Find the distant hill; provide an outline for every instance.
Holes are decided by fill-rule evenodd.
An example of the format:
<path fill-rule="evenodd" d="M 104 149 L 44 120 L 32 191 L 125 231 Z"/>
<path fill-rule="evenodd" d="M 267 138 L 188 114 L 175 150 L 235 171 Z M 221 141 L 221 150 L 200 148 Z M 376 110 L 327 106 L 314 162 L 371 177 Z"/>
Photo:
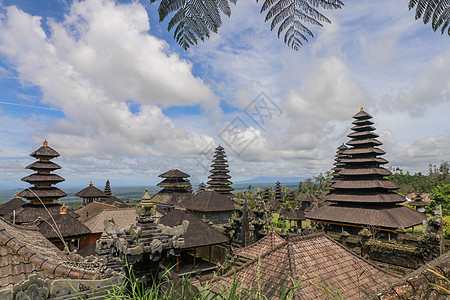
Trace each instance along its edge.
<path fill-rule="evenodd" d="M 234 182 L 237 184 L 256 184 L 271 183 L 275 183 L 278 181 L 281 183 L 291 183 L 295 182 L 297 183 L 305 180 L 310 177 L 275 177 L 262 176 L 251 179 L 242 181 L 240 181 Z"/>
<path fill-rule="evenodd" d="M 112 187 L 111 189 L 113 194 L 120 199 L 124 201 L 128 199 L 133 202 L 140 202 L 145 192 L 145 187 Z M 67 205 L 72 205 L 76 203 L 81 202 L 81 198 L 75 197 L 75 193 L 79 191 L 83 188 L 65 188 L 63 189 L 68 195 L 60 200 Z M 10 200 L 15 196 L 16 190 L 5 190 L 0 192 L 0 204 L 6 202 Z M 154 186 L 149 186 L 149 194 L 152 195 L 158 192 L 161 188 Z"/>

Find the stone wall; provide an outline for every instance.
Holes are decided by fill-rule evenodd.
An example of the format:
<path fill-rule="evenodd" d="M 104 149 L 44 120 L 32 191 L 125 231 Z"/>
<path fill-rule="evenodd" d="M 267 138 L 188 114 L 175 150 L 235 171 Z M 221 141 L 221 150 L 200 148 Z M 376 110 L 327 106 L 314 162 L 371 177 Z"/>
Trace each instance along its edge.
<path fill-rule="evenodd" d="M 118 274 L 110 278 L 101 280 L 87 280 L 65 279 L 60 279 L 51 281 L 47 279 L 43 280 L 36 275 L 32 275 L 29 279 L 19 284 L 7 289 L 0 290 L 0 299 L 5 300 L 25 300 L 29 299 L 38 300 L 52 299 L 56 300 L 63 299 L 67 300 L 76 299 L 88 299 L 95 298 L 97 299 L 101 296 L 106 294 L 108 290 L 112 290 L 113 286 L 118 287 L 122 286 L 124 277 Z"/>

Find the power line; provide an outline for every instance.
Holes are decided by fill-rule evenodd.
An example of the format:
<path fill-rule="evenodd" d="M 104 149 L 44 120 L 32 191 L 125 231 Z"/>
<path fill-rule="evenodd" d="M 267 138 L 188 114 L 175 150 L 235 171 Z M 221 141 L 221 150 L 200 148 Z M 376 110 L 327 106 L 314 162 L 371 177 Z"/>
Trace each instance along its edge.
<path fill-rule="evenodd" d="M 22 104 L 7 102 L 0 101 L 0 104 L 10 105 L 17 106 L 33 108 L 40 109 L 56 111 L 62 111 L 61 109 L 57 109 L 44 107 L 31 105 Z"/>

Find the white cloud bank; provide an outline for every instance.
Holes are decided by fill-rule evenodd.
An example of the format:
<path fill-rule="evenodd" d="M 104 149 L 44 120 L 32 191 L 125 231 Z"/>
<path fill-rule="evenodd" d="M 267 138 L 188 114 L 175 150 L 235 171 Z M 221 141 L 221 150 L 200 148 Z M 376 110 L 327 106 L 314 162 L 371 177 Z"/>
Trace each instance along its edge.
<path fill-rule="evenodd" d="M 162 113 L 161 107 L 200 105 L 206 111 L 218 111 L 218 99 L 204 82 L 191 73 L 192 64 L 171 52 L 166 42 L 147 33 L 150 28 L 147 12 L 139 3 L 119 4 L 105 0 L 74 2 L 63 22 L 48 21 L 51 34 L 47 35 L 42 27 L 40 17 L 30 15 L 15 7 L 7 7 L 0 28 L 0 51 L 16 70 L 22 82 L 40 87 L 43 93 L 42 102 L 61 109 L 66 117 L 38 129 L 35 139 L 39 142 L 44 136 L 62 153 L 71 156 L 99 156 L 103 153 L 133 156 L 156 155 L 179 156 L 197 154 L 206 142 L 212 141 L 210 137 L 192 132 L 188 132 L 183 128 L 175 126 L 171 120 Z M 138 112 L 131 112 L 128 99 L 140 107 Z"/>
<path fill-rule="evenodd" d="M 341 10 L 327 13 L 334 23 L 316 31 L 316 37 L 297 53 L 286 47 L 260 15 L 258 5 L 251 1 L 239 1 L 217 35 L 190 50 L 189 54 L 201 78 L 192 75 L 192 62 L 182 59 L 169 48 L 166 42 L 148 34 L 149 24 L 145 8 L 138 4 L 119 4 L 105 0 L 90 0 L 74 3 L 63 22 L 49 21 L 50 35 L 43 31 L 40 17 L 31 16 L 14 7 L 8 7 L 0 25 L 0 52 L 9 59 L 23 82 L 41 87 L 44 102 L 62 109 L 67 118 L 39 127 L 34 141 L 39 142 L 43 135 L 73 164 L 73 173 L 114 172 L 119 175 L 146 174 L 148 169 L 155 168 L 157 173 L 171 167 L 177 167 L 193 175 L 199 170 L 190 156 L 200 153 L 215 139 L 217 144 L 224 144 L 219 134 L 236 115 L 242 118 L 251 126 L 243 131 L 243 135 L 258 136 L 237 158 L 229 148 L 231 174 L 236 177 L 277 176 L 312 176 L 331 168 L 337 146 L 346 141 L 353 115 L 363 106 L 372 114 L 390 164 L 414 171 L 425 171 L 428 164 L 450 159 L 449 123 L 442 121 L 450 115 L 448 94 L 450 87 L 448 72 L 450 47 L 440 35 L 432 33 L 407 10 L 407 2 L 379 1 L 350 2 Z M 261 129 L 240 111 L 220 117 L 219 100 L 212 90 L 231 105 L 243 109 L 263 90 L 282 109 L 282 115 L 273 118 Z M 169 118 L 162 113 L 161 107 L 179 106 L 198 105 L 206 112 L 201 116 Z M 132 113 L 128 100 L 140 105 L 140 112 Z"/>

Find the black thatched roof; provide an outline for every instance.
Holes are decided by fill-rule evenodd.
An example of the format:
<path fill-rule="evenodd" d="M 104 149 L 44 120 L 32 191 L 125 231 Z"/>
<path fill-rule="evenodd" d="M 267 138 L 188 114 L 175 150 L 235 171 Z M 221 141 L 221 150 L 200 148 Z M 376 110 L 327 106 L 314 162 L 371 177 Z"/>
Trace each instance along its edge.
<path fill-rule="evenodd" d="M 127 204 L 115 196 L 113 194 L 112 196 L 105 200 L 104 203 L 107 204 L 115 206 L 119 208 L 125 208 L 132 207 L 128 204 Z"/>
<path fill-rule="evenodd" d="M 61 198 L 66 196 L 67 194 L 58 188 L 54 187 L 43 188 L 31 187 L 29 188 L 24 190 L 19 193 L 19 196 L 22 197 L 29 199 L 37 199 L 37 197 L 44 198 Z"/>
<path fill-rule="evenodd" d="M 117 209 L 117 207 L 112 205 L 94 201 L 89 203 L 81 208 L 75 211 L 75 212 L 79 217 L 79 219 L 83 222 L 87 221 L 89 219 L 94 217 L 99 214 L 103 211 L 109 209 Z"/>
<path fill-rule="evenodd" d="M 33 163 L 24 168 L 26 169 L 30 169 L 36 171 L 40 170 L 53 171 L 62 168 L 59 165 L 50 161 L 37 161 Z"/>
<path fill-rule="evenodd" d="M 6 219 L 8 215 L 12 213 L 13 210 L 17 210 L 20 207 L 26 204 L 27 203 L 17 196 L 4 204 L 0 206 L 0 216 L 6 217 Z"/>
<path fill-rule="evenodd" d="M 337 223 L 345 223 L 364 226 L 374 226 L 382 228 L 396 229 L 402 227 L 407 228 L 421 224 L 427 217 L 425 214 L 401 205 L 393 205 L 385 207 L 378 207 L 380 206 L 371 207 L 363 206 L 365 207 L 345 206 L 330 205 L 318 208 L 311 212 L 306 214 L 305 218 L 315 221 L 325 221 Z"/>
<path fill-rule="evenodd" d="M 105 193 L 101 190 L 93 186 L 92 182 L 91 182 L 88 187 L 87 187 L 80 191 L 75 194 L 75 196 L 83 198 L 105 198 L 107 197 Z"/>
<path fill-rule="evenodd" d="M 151 198 L 151 202 L 158 204 L 170 206 L 175 206 L 179 204 L 184 201 L 190 201 L 189 199 L 193 197 L 192 193 L 193 192 L 180 190 L 181 191 L 168 191 L 165 189 L 156 194 Z"/>
<path fill-rule="evenodd" d="M 38 225 L 39 232 L 48 239 L 58 238 L 58 235 L 52 227 L 56 223 L 62 236 L 65 237 L 73 237 L 91 234 L 91 232 L 88 227 L 71 215 L 65 214 L 60 214 L 53 216 L 55 222 L 54 224 L 52 219 L 48 219 L 47 222 L 43 222 Z"/>
<path fill-rule="evenodd" d="M 190 175 L 183 172 L 177 169 L 173 169 L 159 175 L 158 177 L 167 178 L 186 178 L 190 177 Z"/>
<path fill-rule="evenodd" d="M 59 156 L 60 154 L 56 151 L 50 147 L 48 145 L 47 141 L 44 141 L 42 146 L 38 149 L 31 153 L 30 156 L 31 156 L 38 159 L 42 158 L 45 159 L 51 159 Z"/>
<path fill-rule="evenodd" d="M 226 236 L 219 231 L 213 227 L 207 224 L 194 215 L 185 211 L 177 210 L 173 210 L 160 218 L 160 223 L 164 225 L 172 227 L 177 226 L 182 224 L 183 220 L 189 221 L 189 225 L 187 231 L 183 236 L 185 242 L 184 249 L 201 247 L 203 246 L 214 245 L 228 242 L 230 240 Z"/>
<path fill-rule="evenodd" d="M 298 209 L 293 209 L 288 211 L 286 210 L 283 211 L 284 217 L 288 220 L 296 221 L 305 220 L 305 213 L 302 211 Z"/>
<path fill-rule="evenodd" d="M 210 212 L 231 211 L 235 210 L 235 202 L 224 195 L 212 190 L 205 190 L 198 193 L 191 198 L 187 199 L 180 204 L 180 206 L 193 211 Z"/>
<path fill-rule="evenodd" d="M 52 216 L 60 215 L 60 209 L 62 205 L 57 203 L 46 204 L 47 211 L 43 206 L 39 204 L 31 204 L 27 203 L 16 209 L 15 216 L 16 223 L 20 224 L 23 223 L 28 223 L 36 221 L 39 217 L 45 220 L 50 218 L 47 209 Z M 67 214 L 73 216 L 74 218 L 78 216 L 76 213 L 71 210 L 67 210 Z M 13 217 L 11 211 L 6 217 L 11 222 Z"/>
<path fill-rule="evenodd" d="M 22 178 L 21 180 L 28 183 L 33 184 L 47 183 L 54 184 L 61 182 L 65 180 L 64 178 L 56 174 L 45 174 L 35 173 L 33 174 L 32 174 Z"/>
<path fill-rule="evenodd" d="M 332 202 L 354 202 L 375 203 L 401 203 L 405 201 L 404 197 L 394 192 L 379 193 L 375 191 L 364 191 L 359 193 L 354 192 L 344 193 L 330 193 L 326 195 L 325 200 Z"/>
<path fill-rule="evenodd" d="M 309 192 L 305 192 L 307 193 L 300 194 L 297 198 L 296 200 L 302 202 L 316 202 L 319 200 L 316 197 Z"/>

